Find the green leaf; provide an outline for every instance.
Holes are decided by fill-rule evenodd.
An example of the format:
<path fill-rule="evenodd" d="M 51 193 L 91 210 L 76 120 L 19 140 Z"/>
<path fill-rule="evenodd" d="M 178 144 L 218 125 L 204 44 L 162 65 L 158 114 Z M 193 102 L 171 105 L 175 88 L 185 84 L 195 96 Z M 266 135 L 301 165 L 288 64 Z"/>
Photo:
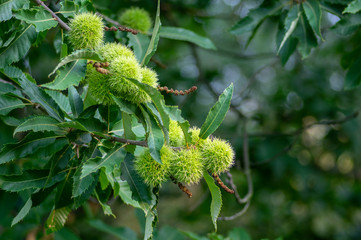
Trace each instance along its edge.
<path fill-rule="evenodd" d="M 147 65 L 151 58 L 154 54 L 156 51 L 159 39 L 159 35 L 161 23 L 160 18 L 160 0 L 158 0 L 158 2 L 156 16 L 155 22 L 151 39 L 149 43 L 149 45 L 145 54 L 144 57 L 141 62 L 141 66 L 143 66 Z"/>
<path fill-rule="evenodd" d="M 343 12 L 343 14 L 345 13 L 349 13 L 354 14 L 360 11 L 361 9 L 361 0 L 355 0 L 351 2 L 350 2 Z"/>
<path fill-rule="evenodd" d="M 101 159 L 100 157 L 92 158 L 85 162 L 82 168 L 82 171 L 80 179 L 81 179 L 92 173 L 97 171 L 98 170 L 103 167 L 112 169 L 115 165 L 120 164 L 123 160 L 125 156 L 126 152 L 123 146 L 122 145 L 118 145 L 115 147 L 104 156 Z"/>
<path fill-rule="evenodd" d="M 24 219 L 24 218 L 29 212 L 32 206 L 32 201 L 30 197 L 20 211 L 12 221 L 11 226 L 13 226 L 19 222 Z"/>
<path fill-rule="evenodd" d="M 289 58 L 294 52 L 296 49 L 298 43 L 298 39 L 294 38 L 295 37 L 290 36 L 284 43 L 283 47 L 280 49 L 278 54 L 280 58 L 281 62 L 282 65 L 284 66 L 287 62 Z M 284 30 L 282 25 L 280 23 L 276 38 L 277 44 L 279 47 L 285 35 L 285 30 Z"/>
<path fill-rule="evenodd" d="M 231 101 L 233 92 L 233 83 L 228 87 L 227 87 L 221 95 L 216 103 L 211 109 L 208 114 L 205 121 L 201 127 L 199 137 L 203 139 L 205 139 L 217 129 L 222 122 L 226 115 L 230 106 Z"/>
<path fill-rule="evenodd" d="M 15 95 L 23 97 L 22 96 L 22 95 L 20 91 L 13 85 L 11 83 L 1 82 L 0 83 L 0 95 L 2 95 L 8 93 L 13 93 Z"/>
<path fill-rule="evenodd" d="M 203 237 L 196 234 L 192 232 L 182 231 L 180 232 L 183 234 L 191 240 L 210 240 L 206 237 Z"/>
<path fill-rule="evenodd" d="M 21 59 L 26 55 L 30 48 L 32 43 L 36 40 L 37 34 L 37 33 L 33 25 L 27 25 L 20 31 L 17 34 L 13 41 L 6 47 L 0 49 L 0 67 L 3 67 L 12 63 L 15 62 L 19 61 Z"/>
<path fill-rule="evenodd" d="M 146 215 L 145 229 L 144 236 L 144 240 L 151 240 L 152 238 L 153 232 L 153 228 L 155 225 L 156 217 L 153 211 L 149 210 Z"/>
<path fill-rule="evenodd" d="M 83 178 L 80 178 L 81 174 L 81 168 L 78 168 L 75 173 L 73 177 L 74 181 L 73 180 L 72 197 L 77 197 L 84 193 L 93 183 L 96 180 L 94 176 L 96 174 L 90 174 Z"/>
<path fill-rule="evenodd" d="M 14 109 L 23 108 L 27 105 L 17 98 L 5 95 L 0 95 L 0 115 L 7 115 L 8 113 Z"/>
<path fill-rule="evenodd" d="M 45 92 L 51 97 L 64 113 L 68 114 L 67 115 L 71 113 L 71 109 L 69 101 L 67 96 L 60 92 L 60 91 L 44 89 Z"/>
<path fill-rule="evenodd" d="M 166 225 L 160 228 L 158 233 L 155 237 L 154 240 L 161 240 L 165 239 L 170 240 L 186 240 L 185 238 L 180 231 L 175 228 L 171 227 Z"/>
<path fill-rule="evenodd" d="M 120 111 L 125 112 L 129 114 L 133 114 L 135 115 L 136 110 L 137 106 L 135 104 L 128 102 L 125 100 L 121 98 L 119 98 L 112 96 L 113 99 L 118 106 L 120 110 Z"/>
<path fill-rule="evenodd" d="M 157 124 L 162 131 L 164 135 L 163 137 L 167 144 L 169 144 L 169 131 L 164 125 L 161 117 L 155 106 L 151 103 L 147 103 L 145 104 L 144 104 L 148 110 L 148 113 L 150 113 L 156 121 Z M 165 108 L 166 111 L 166 106 L 164 106 Z M 163 142 L 164 144 L 164 141 Z"/>
<path fill-rule="evenodd" d="M 147 124 L 147 129 L 148 133 L 147 138 L 147 142 L 150 154 L 152 158 L 161 164 L 162 164 L 160 153 L 160 151 L 164 144 L 164 136 L 162 131 L 157 124 L 154 118 L 147 113 L 142 107 L 141 109 L 144 117 Z"/>
<path fill-rule="evenodd" d="M 285 20 L 285 31 L 284 36 L 279 46 L 277 54 L 279 54 L 281 50 L 285 44 L 292 34 L 296 27 L 298 22 L 301 15 L 298 5 L 294 5 L 289 11 Z"/>
<path fill-rule="evenodd" d="M 123 240 L 137 240 L 137 236 L 135 232 L 128 228 L 124 227 L 113 227 L 106 224 L 102 221 L 98 219 L 93 219 L 95 220 L 90 220 L 88 221 L 89 225 L 96 229 L 104 232 L 110 234 L 118 239 Z"/>
<path fill-rule="evenodd" d="M 50 13 L 43 8 L 41 7 L 36 7 L 28 10 L 22 9 L 19 11 L 15 12 L 15 17 L 20 20 L 24 21 L 29 24 L 33 24 L 38 32 L 45 31 L 57 26 L 58 22 L 54 19 Z"/>
<path fill-rule="evenodd" d="M 20 79 L 20 84 L 24 92 L 30 99 L 33 102 L 39 103 L 46 111 L 50 116 L 61 122 L 63 121 L 63 114 L 60 109 L 59 107 L 52 98 L 47 95 L 44 90 L 40 88 L 35 84 L 34 83 L 27 79 Z"/>
<path fill-rule="evenodd" d="M 160 32 L 160 37 L 177 40 L 186 41 L 193 43 L 197 45 L 206 49 L 209 49 L 216 50 L 216 48 L 212 41 L 209 38 L 201 36 L 190 30 L 174 27 L 161 27 Z"/>
<path fill-rule="evenodd" d="M 167 129 L 169 129 L 169 117 L 167 113 L 166 115 L 165 108 L 164 98 L 163 96 L 158 90 L 152 87 L 147 84 L 142 83 L 137 80 L 132 78 L 128 78 L 124 76 L 124 77 L 144 91 L 145 91 L 152 100 L 159 113 L 163 123 L 163 126 Z"/>
<path fill-rule="evenodd" d="M 73 64 L 69 65 L 66 66 L 57 71 L 57 75 L 55 79 L 51 82 L 41 85 L 43 86 L 50 89 L 59 90 L 64 90 L 68 88 L 70 86 L 78 86 L 81 80 L 85 77 L 87 60 L 81 60 L 77 59 Z"/>
<path fill-rule="evenodd" d="M 51 117 L 47 116 L 36 116 L 27 120 L 17 127 L 14 131 L 14 135 L 19 132 L 31 131 L 35 132 L 42 131 L 57 131 L 62 130 L 55 124 L 59 123 L 58 121 Z"/>
<path fill-rule="evenodd" d="M 337 33 L 343 36 L 347 36 L 352 34 L 356 32 L 359 28 L 361 24 L 361 16 L 360 14 L 357 14 L 353 15 L 347 15 L 333 26 L 331 29 L 335 31 Z"/>
<path fill-rule="evenodd" d="M 145 184 L 134 168 L 134 157 L 132 154 L 128 153 L 127 154 L 124 160 L 121 164 L 121 173 L 122 171 L 121 179 L 127 181 L 132 192 L 132 198 L 137 201 L 141 203 L 146 203 L 151 204 L 152 199 L 151 194 L 149 187 Z"/>
<path fill-rule="evenodd" d="M 307 0 L 302 3 L 303 8 L 306 16 L 308 20 L 309 24 L 316 35 L 317 35 L 323 40 L 324 40 L 321 33 L 321 29 L 322 11 L 318 0 Z"/>
<path fill-rule="evenodd" d="M 62 14 L 63 16 L 67 18 L 69 17 L 73 17 L 79 12 L 79 8 L 78 3 L 77 5 L 74 1 L 66 0 L 60 2 L 61 7 L 58 13 Z"/>
<path fill-rule="evenodd" d="M 52 133 L 30 133 L 21 141 L 17 143 L 13 143 L 7 144 L 4 146 L 0 152 L 0 164 L 1 164 L 12 161 L 12 160 L 24 157 L 29 155 L 41 148 L 44 148 L 55 142 L 58 137 L 59 139 L 59 136 L 55 135 Z"/>
<path fill-rule="evenodd" d="M 140 204 L 132 198 L 132 192 L 129 185 L 127 181 L 125 181 L 121 180 L 120 175 L 119 176 L 115 176 L 115 181 L 113 189 L 114 189 L 114 195 L 118 195 L 121 198 L 123 202 L 136 208 L 141 208 Z"/>
<path fill-rule="evenodd" d="M 231 230 L 228 235 L 229 240 L 251 240 L 251 237 L 244 229 L 240 228 L 235 228 Z"/>
<path fill-rule="evenodd" d="M 217 219 L 220 213 L 222 205 L 222 197 L 221 192 L 219 188 L 215 183 L 213 178 L 206 172 L 208 171 L 204 171 L 203 175 L 206 182 L 211 193 L 212 198 L 211 207 L 211 216 L 215 229 L 216 232 L 217 230 Z"/>
<path fill-rule="evenodd" d="M 20 85 L 19 82 L 20 79 L 26 79 L 26 77 L 24 73 L 19 68 L 12 66 L 6 66 L 3 68 L 1 68 L 1 72 L 9 78 L 19 85 Z"/>
<path fill-rule="evenodd" d="M 344 85 L 345 90 L 349 90 L 354 88 L 360 85 L 361 79 L 361 57 L 360 57 L 354 62 L 353 62 L 348 71 L 345 78 L 345 87 Z"/>
<path fill-rule="evenodd" d="M 97 192 L 95 190 L 95 195 L 98 201 L 98 202 L 101 206 L 103 210 L 103 213 L 108 216 L 113 216 L 115 219 L 116 217 L 113 213 L 110 206 L 100 199 Z"/>
<path fill-rule="evenodd" d="M 278 13 L 284 6 L 284 4 L 278 1 L 265 1 L 262 5 L 257 8 L 250 11 L 248 15 L 244 18 L 243 18 L 233 26 L 230 30 L 231 33 L 235 35 L 240 35 L 244 33 L 253 31 L 266 17 L 278 14 Z"/>
<path fill-rule="evenodd" d="M 73 114 L 75 118 L 79 118 L 78 117 L 83 111 L 83 102 L 78 92 L 75 88 L 76 87 L 70 86 L 68 90 L 68 95 L 70 104 L 72 111 Z"/>
<path fill-rule="evenodd" d="M 96 52 L 92 50 L 88 49 L 83 49 L 75 51 L 63 59 L 61 61 L 49 75 L 50 76 L 54 74 L 59 68 L 71 62 L 79 60 L 88 60 L 99 61 L 103 61 L 103 58 Z"/>
<path fill-rule="evenodd" d="M 75 154 L 72 148 L 73 145 L 68 144 L 64 144 L 64 146 L 61 150 L 56 152 L 52 157 L 50 160 L 50 169 L 48 177 L 45 184 L 45 187 L 47 187 L 47 185 L 51 180 L 51 179 L 54 175 L 56 171 L 56 170 L 63 169 L 67 166 L 68 163 L 71 158 Z"/>
<path fill-rule="evenodd" d="M 129 40 L 129 44 L 132 48 L 133 46 L 134 53 L 139 63 L 140 62 L 145 58 L 144 57 L 150 42 L 150 41 L 149 37 L 143 34 L 139 33 L 136 35 L 128 33 L 127 35 Z"/>
<path fill-rule="evenodd" d="M 188 121 L 184 119 L 181 115 L 181 110 L 176 106 L 166 106 L 165 109 L 170 118 L 171 119 L 178 122 L 179 125 L 182 129 L 183 133 L 185 137 L 186 144 L 189 144 L 191 141 L 191 136 L 189 132 L 188 132 L 190 125 Z"/>
<path fill-rule="evenodd" d="M 313 47 L 315 47 L 318 45 L 316 36 L 315 35 L 313 31 L 305 17 L 302 13 L 299 20 L 299 23 L 296 28 L 294 34 L 295 37 L 299 39 L 298 50 L 302 56 L 303 59 L 307 57 L 310 53 Z"/>
<path fill-rule="evenodd" d="M 62 207 L 64 208 L 57 209 L 53 209 L 51 213 L 46 222 L 46 226 L 45 224 L 46 229 L 46 233 L 49 234 L 53 232 L 55 232 L 59 230 L 64 226 L 68 216 L 71 211 L 71 208 L 69 207 Z"/>
<path fill-rule="evenodd" d="M 49 172 L 48 170 L 28 170 L 24 171 L 22 175 L 4 176 L 0 176 L 1 183 L 0 188 L 6 191 L 13 192 L 17 192 L 22 191 L 27 189 L 38 188 L 44 188 Z M 65 176 L 65 172 L 62 172 L 54 176 L 53 176 L 47 186 L 50 187 L 56 183 L 63 180 Z"/>
<path fill-rule="evenodd" d="M 80 238 L 68 229 L 66 228 L 62 228 L 62 229 L 55 233 L 55 237 L 54 240 L 81 240 Z"/>
<path fill-rule="evenodd" d="M 124 138 L 127 139 L 132 140 L 136 140 L 136 136 L 132 130 L 132 119 L 130 115 L 128 113 L 122 112 L 122 117 L 124 132 Z M 127 152 L 129 152 L 133 154 L 135 150 L 135 145 L 129 145 L 131 146 L 126 146 Z"/>
<path fill-rule="evenodd" d="M 0 0 L 0 22 L 10 20 L 8 19 L 12 18 L 12 10 L 23 9 L 25 9 L 29 7 L 29 1 L 27 0 Z"/>
<path fill-rule="evenodd" d="M 64 122 L 58 124 L 58 126 L 64 128 L 68 128 L 79 129 L 79 130 L 91 133 L 97 134 L 101 136 L 104 136 L 103 132 L 106 131 L 106 128 L 104 124 L 99 120 L 95 118 L 78 118 L 76 121 Z"/>

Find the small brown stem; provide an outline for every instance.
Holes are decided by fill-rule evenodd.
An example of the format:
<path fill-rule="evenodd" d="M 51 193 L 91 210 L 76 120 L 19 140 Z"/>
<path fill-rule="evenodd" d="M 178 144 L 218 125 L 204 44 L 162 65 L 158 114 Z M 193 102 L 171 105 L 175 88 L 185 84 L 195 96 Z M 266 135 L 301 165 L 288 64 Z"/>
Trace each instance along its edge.
<path fill-rule="evenodd" d="M 139 33 L 139 31 L 134 29 L 129 28 L 122 25 L 116 21 L 98 12 L 96 14 L 101 17 L 106 21 L 118 27 L 115 27 L 113 26 L 109 28 L 110 27 L 104 27 L 104 30 L 107 31 L 118 31 L 116 30 L 122 31 L 129 32 L 135 35 Z"/>
<path fill-rule="evenodd" d="M 173 88 L 169 89 L 167 86 L 161 87 L 159 86 L 157 87 L 159 91 L 165 91 L 167 94 L 171 94 L 169 93 L 176 95 L 176 96 L 180 95 L 184 96 L 182 95 L 189 95 L 191 93 L 196 91 L 197 90 L 197 86 L 193 86 L 189 89 L 185 90 L 174 90 Z"/>
<path fill-rule="evenodd" d="M 234 194 L 234 190 L 231 189 L 227 187 L 219 177 L 218 174 L 214 173 L 212 175 L 213 177 L 216 181 L 220 187 L 221 187 L 227 192 L 231 194 Z"/>
<path fill-rule="evenodd" d="M 39 5 L 40 5 L 45 8 L 45 10 L 49 12 L 55 20 L 59 23 L 60 27 L 64 29 L 65 30 L 70 31 L 71 29 L 68 25 L 59 18 L 55 13 L 40 0 L 35 0 L 35 2 Z"/>
<path fill-rule="evenodd" d="M 180 190 L 181 190 L 186 194 L 187 194 L 190 199 L 192 196 L 192 194 L 188 188 L 181 183 L 176 180 L 173 176 L 170 176 L 170 178 L 174 184 L 177 184 Z"/>

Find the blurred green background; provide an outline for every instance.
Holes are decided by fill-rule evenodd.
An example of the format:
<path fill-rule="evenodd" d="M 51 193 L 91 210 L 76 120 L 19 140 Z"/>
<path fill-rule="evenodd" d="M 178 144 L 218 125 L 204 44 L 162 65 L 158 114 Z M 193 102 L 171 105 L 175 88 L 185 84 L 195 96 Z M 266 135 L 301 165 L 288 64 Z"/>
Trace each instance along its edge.
<path fill-rule="evenodd" d="M 165 95 L 166 103 L 179 105 L 185 118 L 189 120 L 192 126 L 201 126 L 208 112 L 224 89 L 233 82 L 235 88 L 231 108 L 223 123 L 214 135 L 230 140 L 237 154 L 236 164 L 231 171 L 241 196 L 247 194 L 247 185 L 242 162 L 243 126 L 246 119 L 249 139 L 251 170 L 253 182 L 253 193 L 250 206 L 246 213 L 233 221 L 219 221 L 218 233 L 225 235 L 235 227 L 242 227 L 255 239 L 282 237 L 288 239 L 361 239 L 361 150 L 360 117 L 351 117 L 341 124 L 316 125 L 296 134 L 291 134 L 303 127 L 316 121 L 342 119 L 358 110 L 361 101 L 360 88 L 347 91 L 343 90 L 346 71 L 342 68 L 348 56 L 360 46 L 361 32 L 357 31 L 349 36 L 341 36 L 329 29 L 340 19 L 330 14 L 323 14 L 323 35 L 325 39 L 305 60 L 295 52 L 283 67 L 277 54 L 275 38 L 278 26 L 278 18 L 269 18 L 260 27 L 251 43 L 246 47 L 249 35 L 233 36 L 228 31 L 232 25 L 247 14 L 249 10 L 258 6 L 263 1 L 243 0 L 168 0 L 161 3 L 161 25 L 183 27 L 210 38 L 218 50 L 206 50 L 185 42 L 161 39 L 154 59 L 162 64 L 149 63 L 158 73 L 161 86 L 182 90 L 197 86 L 199 90 L 188 96 Z M 158 230 L 168 226 L 206 236 L 213 231 L 209 210 L 211 198 L 204 181 L 199 185 L 189 187 L 194 196 L 190 199 L 169 181 L 160 191 Z M 66 239 L 74 234 L 80 239 L 114 239 L 113 235 L 107 235 L 88 224 L 87 218 L 99 218 L 113 227 L 128 227 L 141 235 L 142 227 L 141 214 L 117 199 L 110 205 L 118 218 L 104 216 L 100 206 L 91 202 L 88 209 L 81 209 L 71 214 L 64 230 L 55 235 L 55 239 Z M 24 204 L 17 195 L 0 191 L 0 239 L 24 239 L 37 229 L 37 222 L 44 221 L 44 215 L 49 209 L 35 208 L 23 222 L 10 229 L 11 221 Z M 60 60 L 53 46 L 56 31 L 49 31 L 41 45 L 31 50 L 21 67 L 28 70 L 40 84 L 50 81 L 47 76 Z M 130 6 L 137 6 L 147 9 L 154 18 L 156 1 L 97 1 L 93 4 L 97 9 L 115 20 L 123 10 Z M 233 215 L 242 209 L 232 195 L 222 191 L 224 204 L 221 214 L 225 216 Z M 0 121 L 1 136 L 0 145 L 13 141 L 9 127 Z M 107 39 L 124 42 L 124 37 L 107 32 Z M 50 6 L 55 9 L 59 6 L 53 1 Z"/>

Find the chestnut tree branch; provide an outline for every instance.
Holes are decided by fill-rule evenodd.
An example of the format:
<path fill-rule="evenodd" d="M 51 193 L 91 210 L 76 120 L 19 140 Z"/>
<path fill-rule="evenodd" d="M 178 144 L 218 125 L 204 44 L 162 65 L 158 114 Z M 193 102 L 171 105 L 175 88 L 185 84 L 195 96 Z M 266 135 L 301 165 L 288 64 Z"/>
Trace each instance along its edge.
<path fill-rule="evenodd" d="M 38 5 L 44 7 L 44 9 L 50 13 L 55 20 L 59 23 L 60 27 L 67 31 L 70 31 L 71 29 L 68 25 L 59 18 L 53 11 L 40 0 L 34 0 Z"/>
<path fill-rule="evenodd" d="M 222 220 L 227 221 L 233 220 L 238 217 L 243 215 L 247 210 L 250 204 L 251 197 L 253 196 L 253 185 L 250 166 L 249 149 L 248 134 L 246 129 L 247 121 L 244 121 L 243 132 L 243 162 L 244 172 L 246 176 L 248 190 L 246 195 L 242 198 L 239 194 L 235 185 L 233 181 L 232 175 L 230 173 L 226 174 L 228 175 L 230 184 L 234 191 L 237 201 L 240 205 L 245 204 L 240 212 L 228 217 L 219 217 L 218 220 Z"/>

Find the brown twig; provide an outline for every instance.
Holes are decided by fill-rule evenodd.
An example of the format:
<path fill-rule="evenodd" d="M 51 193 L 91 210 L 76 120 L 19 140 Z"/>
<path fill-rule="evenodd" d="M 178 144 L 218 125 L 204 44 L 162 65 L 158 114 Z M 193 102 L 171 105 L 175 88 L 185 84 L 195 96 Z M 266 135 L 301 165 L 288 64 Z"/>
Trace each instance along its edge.
<path fill-rule="evenodd" d="M 70 31 L 71 29 L 68 25 L 59 18 L 55 13 L 40 0 L 33 0 L 39 5 L 40 5 L 45 8 L 45 10 L 49 12 L 55 20 L 59 23 L 60 27 L 64 29 L 65 30 Z"/>
<path fill-rule="evenodd" d="M 152 57 L 150 61 L 154 62 L 154 63 L 163 69 L 167 69 L 167 66 L 158 60 L 153 57 Z"/>
<path fill-rule="evenodd" d="M 118 27 L 105 27 L 104 29 L 107 31 L 117 31 L 117 30 L 121 31 L 130 32 L 135 35 L 139 33 L 139 31 L 122 25 L 118 22 L 98 12 L 96 12 L 97 15 L 101 17 L 106 21 Z"/>
<path fill-rule="evenodd" d="M 191 93 L 196 91 L 197 90 L 197 86 L 193 86 L 189 89 L 185 90 L 174 90 L 173 88 L 169 89 L 167 86 L 161 87 L 159 86 L 157 87 L 159 91 L 164 91 L 168 94 L 173 94 L 177 96 L 180 95 L 187 95 Z"/>
<path fill-rule="evenodd" d="M 234 194 L 235 192 L 235 191 L 227 187 L 223 182 L 218 175 L 219 174 L 213 173 L 212 176 L 216 181 L 220 187 L 221 187 L 227 192 L 231 194 Z"/>
<path fill-rule="evenodd" d="M 244 214 L 247 210 L 250 204 L 250 200 L 253 195 L 253 184 L 251 175 L 250 164 L 249 151 L 248 134 L 246 128 L 247 123 L 245 120 L 243 128 L 243 162 L 244 172 L 246 176 L 248 188 L 247 194 L 242 198 L 238 195 L 237 189 L 234 183 L 232 178 L 230 178 L 231 185 L 234 189 L 236 198 L 239 204 L 245 204 L 241 211 L 231 216 L 227 217 L 219 217 L 218 220 L 222 220 L 227 221 L 233 220 L 238 217 Z M 228 176 L 232 176 L 229 172 Z"/>
<path fill-rule="evenodd" d="M 177 184 L 180 190 L 182 190 L 190 199 L 192 196 L 192 194 L 188 188 L 181 183 L 176 180 L 173 176 L 170 176 L 170 178 L 174 184 Z"/>

